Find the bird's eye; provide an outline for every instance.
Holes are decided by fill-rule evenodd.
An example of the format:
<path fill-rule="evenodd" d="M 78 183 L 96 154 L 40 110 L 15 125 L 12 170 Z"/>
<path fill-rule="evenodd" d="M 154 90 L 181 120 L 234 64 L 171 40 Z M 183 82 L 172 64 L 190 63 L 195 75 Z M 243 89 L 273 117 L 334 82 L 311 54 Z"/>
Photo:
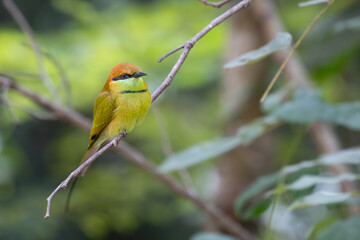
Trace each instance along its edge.
<path fill-rule="evenodd" d="M 115 81 L 120 80 L 124 80 L 129 78 L 133 75 L 129 75 L 124 73 L 123 73 L 117 77 L 111 79 Z"/>
<path fill-rule="evenodd" d="M 129 77 L 130 76 L 124 73 L 123 72 L 120 76 L 120 79 L 128 79 Z"/>

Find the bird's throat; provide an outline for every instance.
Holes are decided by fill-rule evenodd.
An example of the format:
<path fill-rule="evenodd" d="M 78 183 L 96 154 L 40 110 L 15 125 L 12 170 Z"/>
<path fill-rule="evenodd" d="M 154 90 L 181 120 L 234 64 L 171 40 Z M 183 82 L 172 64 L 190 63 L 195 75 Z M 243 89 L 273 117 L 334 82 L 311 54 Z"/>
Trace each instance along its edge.
<path fill-rule="evenodd" d="M 148 91 L 148 89 L 146 83 L 140 78 L 130 78 L 132 79 L 121 80 L 113 82 L 112 85 L 111 90 L 112 94 L 131 94 L 144 93 Z"/>

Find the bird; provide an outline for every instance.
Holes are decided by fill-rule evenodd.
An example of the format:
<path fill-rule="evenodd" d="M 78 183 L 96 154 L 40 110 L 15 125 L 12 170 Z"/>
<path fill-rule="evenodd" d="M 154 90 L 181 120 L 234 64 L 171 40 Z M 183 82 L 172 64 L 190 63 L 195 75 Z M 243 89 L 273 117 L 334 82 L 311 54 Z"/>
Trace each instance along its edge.
<path fill-rule="evenodd" d="M 96 153 L 102 144 L 106 141 L 112 139 L 120 133 L 126 134 L 132 131 L 135 126 L 143 121 L 151 104 L 151 95 L 147 85 L 142 78 L 144 76 L 148 76 L 139 67 L 131 63 L 119 63 L 114 66 L 110 72 L 107 80 L 95 102 L 93 116 L 93 121 L 89 141 L 88 148 L 80 163 L 80 165 Z M 77 178 L 76 178 L 73 183 L 69 193 L 65 209 L 67 211 L 72 191 L 75 185 Z M 86 175 L 89 165 L 81 173 L 82 176 Z"/>
<path fill-rule="evenodd" d="M 105 84 L 95 102 L 92 127 L 91 129 L 89 143 L 87 151 L 82 159 L 81 164 L 97 152 L 102 143 L 105 141 L 113 138 L 120 133 L 124 133 L 126 134 L 132 131 L 135 126 L 143 121 L 151 104 L 151 95 L 147 85 L 141 77 L 143 76 L 147 76 L 147 74 L 141 71 L 139 67 L 130 63 L 120 63 L 113 67 Z M 86 174 L 87 169 L 81 172 L 81 176 Z"/>

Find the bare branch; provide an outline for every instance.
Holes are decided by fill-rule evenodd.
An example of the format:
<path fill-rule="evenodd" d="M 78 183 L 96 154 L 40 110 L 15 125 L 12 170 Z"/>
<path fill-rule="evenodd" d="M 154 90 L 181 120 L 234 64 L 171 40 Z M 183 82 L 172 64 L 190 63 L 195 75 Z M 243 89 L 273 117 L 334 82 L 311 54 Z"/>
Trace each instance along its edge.
<path fill-rule="evenodd" d="M 174 49 L 166 54 L 159 58 L 158 59 L 158 63 L 162 62 L 164 59 L 176 52 L 179 51 L 179 50 L 184 48 L 185 44 L 183 44 L 178 47 Z"/>
<path fill-rule="evenodd" d="M 257 238 L 228 216 L 220 209 L 214 205 L 203 201 L 198 197 L 192 193 L 187 191 L 174 180 L 165 174 L 158 172 L 153 164 L 144 156 L 140 152 L 124 141 L 121 142 L 115 149 L 130 160 L 132 162 L 155 177 L 166 185 L 176 193 L 181 196 L 188 199 L 216 221 L 218 223 L 234 235 L 243 238 L 241 239 L 256 240 Z M 55 114 L 60 120 L 68 122 L 86 131 L 91 130 L 91 122 L 89 120 L 78 113 L 68 109 L 66 110 L 52 103 L 48 100 L 29 90 L 19 86 L 13 82 L 11 77 L 4 75 L 0 75 L 0 85 L 8 84 L 9 87 L 15 91 L 27 97 L 45 109 Z M 62 185 L 60 184 L 55 190 L 56 192 L 49 196 L 53 197 L 60 189 Z M 50 208 L 49 204 L 48 208 Z"/>
<path fill-rule="evenodd" d="M 158 179 L 179 195 L 189 200 L 206 213 L 216 222 L 230 233 L 242 239 L 247 240 L 257 240 L 258 238 L 244 228 L 238 223 L 231 218 L 219 208 L 214 204 L 205 202 L 193 193 L 186 190 L 182 187 L 173 179 L 165 174 L 158 171 L 154 165 L 144 156 L 139 152 L 129 145 L 125 145 L 127 146 L 121 150 L 119 148 L 126 142 L 122 141 L 122 142 L 116 149 L 124 154 L 134 163 Z"/>
<path fill-rule="evenodd" d="M 61 83 L 63 90 L 65 93 L 65 102 L 68 108 L 71 108 L 71 87 L 69 83 L 69 80 L 65 71 L 62 65 L 58 59 L 48 52 L 45 51 L 41 49 L 40 50 L 43 56 L 47 58 L 53 65 L 57 70 L 60 78 Z M 32 49 L 31 48 L 31 46 L 29 44 L 23 43 L 24 47 Z"/>
<path fill-rule="evenodd" d="M 3 84 L 2 86 L 2 90 L 0 94 L 0 98 L 2 102 L 3 102 L 9 113 L 14 125 L 18 125 L 18 119 L 14 112 L 11 104 L 8 98 L 7 94 L 10 87 L 9 84 Z"/>
<path fill-rule="evenodd" d="M 58 72 L 63 90 L 65 93 L 65 102 L 68 108 L 71 108 L 72 103 L 71 92 L 71 87 L 69 83 L 69 80 L 63 67 L 59 60 L 51 54 L 46 52 L 42 51 L 45 57 L 46 57 L 51 61 L 54 66 L 58 71 Z"/>
<path fill-rule="evenodd" d="M 106 151 L 112 147 L 117 146 L 120 140 L 125 136 L 126 136 L 126 133 L 119 133 L 113 140 L 108 143 L 91 157 L 88 159 L 76 169 L 51 193 L 47 199 L 47 204 L 46 213 L 44 218 L 48 219 L 50 216 L 50 211 L 51 201 L 55 194 L 61 189 L 66 189 L 68 183 L 73 179 L 77 178 L 85 168 L 86 168 L 94 161 Z"/>
<path fill-rule="evenodd" d="M 205 4 L 206 5 L 211 6 L 216 8 L 220 8 L 221 7 L 225 4 L 226 4 L 232 0 L 225 0 L 218 2 L 211 2 L 204 0 L 198 0 L 201 2 Z"/>
<path fill-rule="evenodd" d="M 42 112 L 31 109 L 29 109 L 24 107 L 20 107 L 16 106 L 26 113 L 35 119 L 43 121 L 52 121 L 59 120 L 56 115 L 53 114 L 48 112 Z"/>
<path fill-rule="evenodd" d="M 126 143 L 122 142 L 123 143 L 115 148 L 120 151 L 130 159 L 130 160 L 156 177 L 178 194 L 188 199 L 213 218 L 217 222 L 235 236 L 247 240 L 258 239 L 218 208 L 212 204 L 203 202 L 199 197 L 181 187 L 176 181 L 164 174 L 157 171 L 155 166 L 152 165 L 149 160 L 136 150 Z M 152 95 L 152 102 L 171 84 L 172 80 L 182 65 L 194 44 L 212 29 L 238 11 L 247 7 L 254 0 L 244 0 L 215 19 L 208 25 L 191 39 L 181 46 L 167 54 L 164 58 L 183 48 L 183 50 L 178 60 L 163 83 L 159 87 Z M 53 104 L 46 99 L 36 94 L 13 83 L 9 77 L 0 77 L 0 84 L 8 83 L 11 88 L 28 97 L 43 107 L 56 114 L 58 118 L 72 123 L 84 129 L 91 129 L 90 121 L 73 111 L 64 109 L 58 106 Z M 115 139 L 94 155 L 68 176 L 68 178 L 57 187 L 47 200 L 48 202 L 47 211 L 45 217 L 49 217 L 50 206 L 51 200 L 56 193 L 62 188 L 66 187 L 69 181 L 79 174 L 83 168 L 87 167 L 90 163 L 90 159 L 93 161 L 96 159 L 95 155 L 101 154 L 114 145 Z M 11 0 L 4 0 L 4 2 L 11 2 Z"/>
<path fill-rule="evenodd" d="M 253 0 L 244 0 L 239 3 L 233 7 L 228 10 L 224 13 L 213 20 L 204 28 L 192 38 L 182 45 L 176 48 L 163 56 L 163 57 L 159 58 L 158 62 L 160 62 L 167 57 L 179 50 L 183 49 L 181 54 L 176 63 L 162 84 L 156 89 L 152 95 L 152 102 L 154 102 L 159 95 L 170 85 L 174 77 L 182 65 L 189 53 L 194 44 L 215 27 L 221 23 L 240 10 L 247 8 Z"/>
<path fill-rule="evenodd" d="M 40 76 L 42 81 L 45 86 L 54 97 L 57 102 L 61 101 L 60 100 L 59 94 L 53 82 L 49 76 L 46 70 L 41 51 L 38 43 L 35 37 L 35 35 L 31 27 L 21 12 L 12 0 L 3 0 L 3 4 L 5 8 L 6 8 L 17 23 L 26 35 L 27 36 L 33 50 L 34 50 L 37 64 Z"/>

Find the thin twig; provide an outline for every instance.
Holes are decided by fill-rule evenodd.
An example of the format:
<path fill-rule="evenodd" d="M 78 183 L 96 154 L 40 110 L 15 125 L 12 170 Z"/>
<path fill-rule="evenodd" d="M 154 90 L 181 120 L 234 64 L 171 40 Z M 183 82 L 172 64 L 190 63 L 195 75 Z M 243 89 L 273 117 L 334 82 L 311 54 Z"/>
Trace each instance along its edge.
<path fill-rule="evenodd" d="M 125 144 L 123 144 L 117 147 L 135 163 L 155 176 L 180 195 L 186 197 L 211 216 L 222 226 L 228 230 L 229 232 L 242 239 L 257 239 L 252 234 L 231 218 L 226 215 L 222 210 L 211 204 L 203 202 L 200 198 L 182 188 L 178 183 L 163 173 L 159 173 L 153 165 L 144 157 L 138 152 L 130 146 Z M 244 0 L 227 11 L 215 19 L 201 31 L 188 41 L 177 49 L 183 48 L 183 51 L 178 60 L 163 83 L 155 91 L 152 96 L 152 102 L 170 85 L 174 77 L 182 65 L 194 44 L 212 29 L 238 11 L 247 7 L 254 0 Z M 63 109 L 50 103 L 43 98 L 37 95 L 31 94 L 31 92 L 16 85 L 12 85 L 12 88 L 21 92 L 35 101 L 39 104 L 57 114 L 59 118 L 73 123 L 83 128 L 90 128 L 90 125 L 87 126 L 79 122 L 83 117 L 78 114 L 73 119 L 73 115 L 66 115 L 71 112 Z M 60 188 L 65 186 L 72 179 L 75 174 L 79 174 L 81 170 L 77 173 L 78 168 L 62 183 L 55 190 L 49 197 L 48 202 L 48 207 L 50 210 L 50 202 L 52 198 Z M 45 217 L 49 217 L 48 210 Z M 171 54 L 177 51 L 173 50 Z M 87 161 L 79 167 L 82 167 Z M 3 0 L 7 2 L 11 0 Z M 5 78 L 7 82 L 10 80 Z M 108 149 L 104 149 L 105 152 Z"/>
<path fill-rule="evenodd" d="M 108 143 L 92 156 L 88 159 L 76 169 L 62 182 L 60 184 L 49 196 L 47 199 L 47 204 L 46 213 L 44 218 L 47 219 L 50 217 L 50 211 L 51 201 L 55 194 L 61 189 L 66 189 L 67 186 L 69 182 L 79 176 L 84 169 L 86 168 L 94 161 L 105 152 L 109 149 L 114 146 L 117 146 L 121 139 L 125 136 L 126 136 L 126 133 L 119 133 L 113 140 Z"/>
<path fill-rule="evenodd" d="M 8 91 L 10 87 L 9 84 L 4 84 L 3 83 L 2 88 L 0 95 L 0 98 L 4 105 L 7 109 L 9 113 L 13 123 L 16 127 L 18 125 L 19 121 L 13 110 L 12 106 L 9 100 L 8 99 Z"/>
<path fill-rule="evenodd" d="M 16 106 L 17 108 L 21 108 L 22 112 L 23 111 L 32 117 L 32 118 L 43 121 L 57 121 L 59 120 L 57 116 L 51 113 L 46 112 L 42 112 L 31 109 L 29 109 L 25 107 Z"/>
<path fill-rule="evenodd" d="M 226 4 L 232 0 L 225 0 L 218 2 L 211 2 L 204 0 L 198 0 L 201 2 L 205 4 L 206 5 L 211 6 L 216 8 L 220 8 L 221 7 L 225 4 Z"/>
<path fill-rule="evenodd" d="M 164 154 L 167 157 L 174 153 L 173 152 L 172 146 L 170 140 L 168 128 L 166 124 L 166 121 L 160 108 L 156 106 L 157 107 L 153 107 L 152 110 L 153 112 L 157 123 L 160 136 L 162 150 Z"/>
<path fill-rule="evenodd" d="M 174 77 L 182 65 L 189 53 L 194 44 L 198 41 L 211 30 L 221 23 L 240 10 L 247 8 L 253 0 L 244 0 L 229 9 L 224 13 L 214 19 L 204 28 L 193 37 L 185 43 L 159 58 L 158 62 L 160 62 L 167 57 L 179 50 L 183 49 L 181 54 L 176 63 L 164 81 L 154 92 L 152 95 L 152 102 L 154 102 L 159 95 L 170 85 Z"/>
<path fill-rule="evenodd" d="M 60 106 L 56 104 L 52 104 L 49 100 L 43 97 L 39 94 L 20 86 L 14 82 L 12 78 L 4 74 L 0 74 L 0 85 L 8 85 L 12 89 L 16 91 L 32 100 L 40 106 L 49 111 L 53 113 L 60 119 L 66 122 L 69 122 L 84 130 L 89 131 L 91 128 L 91 121 L 78 113 L 70 109 L 65 109 Z"/>
<path fill-rule="evenodd" d="M 297 41 L 284 61 L 281 65 L 277 72 L 272 80 L 261 98 L 260 102 L 263 102 L 270 91 L 274 85 L 276 81 L 282 72 L 292 56 L 296 50 L 302 42 L 304 38 L 308 35 L 309 32 L 318 20 L 326 11 L 329 7 L 335 0 L 332 0 L 328 3 L 327 3 L 325 7 L 318 13 L 314 19 L 308 26 Z"/>
<path fill-rule="evenodd" d="M 52 63 L 57 70 L 60 77 L 61 84 L 65 93 L 65 102 L 67 107 L 70 108 L 71 108 L 72 104 L 71 91 L 71 87 L 69 83 L 69 80 L 65 71 L 62 65 L 58 59 L 51 54 L 43 51 L 44 56 L 48 58 Z"/>
<path fill-rule="evenodd" d="M 258 239 L 231 218 L 226 215 L 223 211 L 216 206 L 210 203 L 206 203 L 197 196 L 183 188 L 174 180 L 165 174 L 158 172 L 155 166 L 144 156 L 140 152 L 124 141 L 120 141 L 122 142 L 114 149 L 118 151 L 128 159 L 142 169 L 148 172 L 166 185 L 176 193 L 190 201 L 210 216 L 220 225 L 227 229 L 230 233 L 243 239 L 252 240 Z M 29 90 L 18 85 L 13 82 L 11 77 L 3 75 L 0 75 L 0 85 L 8 84 L 9 87 L 15 91 L 27 97 L 43 108 L 53 113 L 61 120 L 72 124 L 86 131 L 91 130 L 91 121 L 78 113 L 61 107 L 52 103 L 48 100 Z"/>
<path fill-rule="evenodd" d="M 284 26 L 279 18 L 275 7 L 273 1 L 266 1 L 262 2 L 255 2 L 253 10 L 259 20 L 262 32 L 267 40 L 271 40 L 276 33 L 279 32 L 284 31 Z M 327 154 L 339 151 L 341 149 L 341 145 L 336 134 L 328 124 L 322 123 L 314 123 L 311 128 L 310 131 L 312 138 L 318 149 L 321 154 Z M 295 83 L 295 85 L 309 88 L 313 87 L 312 80 L 309 73 L 295 53 L 288 63 L 284 70 L 284 74 L 290 83 Z M 351 172 L 351 170 L 346 164 L 339 164 L 328 167 L 332 172 L 337 175 Z M 342 191 L 347 192 L 352 192 L 357 191 L 358 188 L 356 183 L 347 181 L 341 182 Z M 275 53 L 273 57 L 280 65 L 288 55 L 288 51 L 285 49 Z M 349 215 L 354 216 L 360 214 L 360 208 L 354 204 L 348 207 Z"/>
<path fill-rule="evenodd" d="M 5 70 L 6 69 L 2 70 L 2 74 L 4 74 L 10 76 L 18 77 L 23 79 L 27 79 L 31 81 L 36 80 L 40 78 L 39 74 L 32 73 L 28 72 L 18 71 Z"/>
<path fill-rule="evenodd" d="M 46 70 L 41 51 L 38 43 L 35 37 L 35 35 L 30 25 L 25 18 L 21 12 L 12 0 L 3 0 L 3 4 L 22 30 L 26 35 L 30 43 L 33 50 L 34 50 L 37 64 L 39 73 L 42 81 L 45 86 L 48 90 L 54 97 L 55 101 L 60 102 L 59 94 L 53 82 L 49 76 Z"/>
<path fill-rule="evenodd" d="M 183 44 L 178 47 L 174 49 L 166 54 L 159 58 L 158 59 L 158 63 L 162 62 L 164 59 L 171 55 L 179 50 L 184 48 L 185 44 Z"/>
<path fill-rule="evenodd" d="M 53 65 L 57 70 L 58 72 L 59 78 L 60 76 L 61 85 L 65 94 L 64 94 L 66 106 L 69 108 L 71 108 L 72 103 L 71 92 L 71 87 L 69 83 L 69 80 L 65 71 L 62 65 L 58 59 L 48 52 L 47 52 L 42 49 L 40 49 L 42 55 L 48 59 Z M 32 49 L 31 48 L 31 46 L 29 44 L 23 43 L 24 47 Z"/>
<path fill-rule="evenodd" d="M 153 111 L 158 124 L 158 128 L 159 130 L 162 148 L 163 152 L 166 157 L 168 157 L 174 153 L 171 145 L 168 128 L 167 127 L 166 122 L 163 115 L 161 111 L 158 107 L 153 107 Z M 186 190 L 191 192 L 195 194 L 199 193 L 198 192 L 192 179 L 190 174 L 189 173 L 186 169 L 182 169 L 178 171 L 178 172 L 185 188 Z"/>

